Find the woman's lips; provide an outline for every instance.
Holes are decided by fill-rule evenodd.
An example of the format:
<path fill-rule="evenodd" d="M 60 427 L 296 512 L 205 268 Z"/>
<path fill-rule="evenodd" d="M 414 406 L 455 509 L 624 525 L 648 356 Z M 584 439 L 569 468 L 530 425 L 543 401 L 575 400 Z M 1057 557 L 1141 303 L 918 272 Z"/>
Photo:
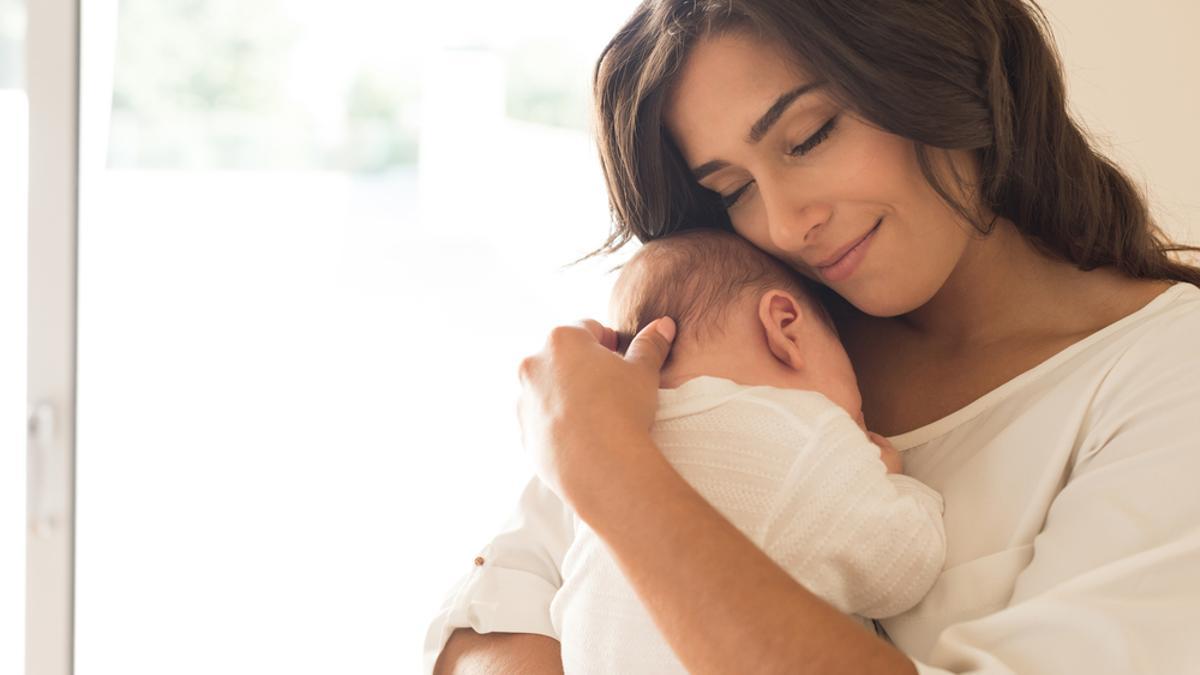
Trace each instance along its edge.
<path fill-rule="evenodd" d="M 817 273 L 827 282 L 838 282 L 850 277 L 858 267 L 876 233 L 879 229 L 883 219 L 881 217 L 871 230 L 848 250 L 829 264 L 817 266 Z"/>

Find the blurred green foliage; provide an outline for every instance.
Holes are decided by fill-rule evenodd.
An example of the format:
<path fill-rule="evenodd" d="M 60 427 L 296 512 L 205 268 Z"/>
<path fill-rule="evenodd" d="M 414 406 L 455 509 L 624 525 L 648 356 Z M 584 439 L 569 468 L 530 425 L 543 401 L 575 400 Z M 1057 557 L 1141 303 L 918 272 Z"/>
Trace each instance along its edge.
<path fill-rule="evenodd" d="M 303 121 L 290 117 L 280 121 L 278 113 L 284 112 L 282 84 L 286 73 L 286 56 L 292 34 L 273 2 L 240 2 L 236 0 L 123 0 L 120 5 L 109 158 L 110 165 L 164 168 L 238 168 L 282 160 L 286 165 L 304 153 L 280 157 L 277 151 L 303 133 Z"/>
<path fill-rule="evenodd" d="M 22 88 L 24 81 L 24 40 L 26 19 L 24 0 L 0 0 L 0 89 L 9 88 Z"/>
<path fill-rule="evenodd" d="M 568 49 L 564 40 L 547 38 L 523 42 L 509 52 L 507 60 L 507 83 L 506 110 L 509 117 L 525 121 L 582 130 L 587 128 L 590 115 L 590 103 L 591 61 L 580 56 L 576 50 Z"/>
<path fill-rule="evenodd" d="M 121 0 L 109 145 L 110 167 L 202 169 L 324 169 L 371 173 L 416 163 L 419 149 L 421 53 L 415 44 L 388 45 L 382 56 L 364 57 L 318 25 L 303 25 L 289 15 L 284 0 Z M 575 129 L 588 128 L 591 63 L 561 36 L 525 40 L 505 52 L 507 116 L 521 121 Z"/>
<path fill-rule="evenodd" d="M 416 162 L 418 72 L 389 72 L 364 65 L 333 77 L 334 90 L 317 92 L 333 105 L 315 112 L 305 103 L 313 97 L 303 69 L 294 62 L 295 48 L 304 28 L 293 23 L 275 0 L 123 0 L 120 6 L 109 157 L 110 166 L 185 169 L 314 168 L 370 172 Z M 328 78 L 316 86 L 331 86 Z"/>
<path fill-rule="evenodd" d="M 396 166 L 415 164 L 418 157 L 417 101 L 419 93 L 414 74 L 407 77 L 371 69 L 362 69 L 356 74 L 350 85 L 346 98 L 347 134 L 338 163 L 363 171 L 378 172 Z"/>

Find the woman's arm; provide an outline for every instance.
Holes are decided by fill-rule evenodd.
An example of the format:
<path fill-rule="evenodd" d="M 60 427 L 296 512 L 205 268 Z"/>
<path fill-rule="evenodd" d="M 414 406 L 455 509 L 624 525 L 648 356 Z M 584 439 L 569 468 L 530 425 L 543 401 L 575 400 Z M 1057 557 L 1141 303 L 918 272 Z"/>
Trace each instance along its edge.
<path fill-rule="evenodd" d="M 643 461 L 628 467 L 619 499 L 601 497 L 577 502 L 578 513 L 603 539 L 673 650 L 691 673 L 916 673 L 910 659 L 798 584 L 721 515 L 673 470 L 648 438 L 610 438 L 595 451 L 608 452 L 608 442 L 636 449 Z"/>
<path fill-rule="evenodd" d="M 468 629 L 458 629 L 450 637 L 436 663 L 433 675 L 529 675 L 533 674 L 550 675 L 563 672 L 561 661 L 560 643 L 552 638 L 533 634 L 497 633 L 480 634 Z"/>
<path fill-rule="evenodd" d="M 541 476 L 605 542 L 678 658 L 693 673 L 915 673 L 915 667 L 901 652 L 865 630 L 801 586 L 736 529 L 678 475 L 650 439 L 660 371 L 674 334 L 673 324 L 659 320 L 636 335 L 624 357 L 615 353 L 616 334 L 594 322 L 554 330 L 543 352 L 522 362 L 521 375 L 525 387 L 520 406 L 523 437 Z"/>
<path fill-rule="evenodd" d="M 539 663 L 538 654 L 545 654 L 544 642 L 552 642 L 556 656 L 558 649 L 549 609 L 561 583 L 561 564 L 574 536 L 574 517 L 558 497 L 535 476 L 527 484 L 503 529 L 479 550 L 476 557 L 461 560 L 465 574 L 448 593 L 442 607 L 426 630 L 422 673 L 429 675 L 435 672 L 435 664 L 442 663 L 440 672 L 454 672 L 455 656 L 446 665 L 445 652 L 453 641 L 467 659 L 463 668 L 482 667 L 493 655 L 497 660 L 496 668 L 528 658 Z M 519 671 L 528 674 L 562 672 L 556 661 L 553 669 L 541 671 L 526 667 Z M 493 635 L 507 636 L 502 639 L 489 639 Z M 539 650 L 527 655 L 524 650 Z"/>

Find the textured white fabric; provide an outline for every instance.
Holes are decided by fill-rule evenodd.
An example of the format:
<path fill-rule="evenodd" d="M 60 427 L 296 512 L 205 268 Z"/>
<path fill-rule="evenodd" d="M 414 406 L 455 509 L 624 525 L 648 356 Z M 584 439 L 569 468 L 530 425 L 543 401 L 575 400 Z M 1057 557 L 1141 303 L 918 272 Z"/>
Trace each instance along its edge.
<path fill-rule="evenodd" d="M 888 475 L 877 448 L 846 412 L 819 393 L 763 387 L 746 387 L 724 379 L 700 376 L 673 390 L 660 390 L 658 412 L 651 436 L 673 467 L 715 508 L 799 582 L 844 612 L 877 618 L 895 615 L 915 605 L 938 577 L 945 552 L 940 495 L 907 476 Z M 574 539 L 562 562 L 563 584 L 550 605 L 551 622 L 560 641 L 566 675 L 620 673 L 624 675 L 686 673 L 599 537 L 576 517 Z"/>
<path fill-rule="evenodd" d="M 906 472 L 943 494 L 947 543 L 946 565 L 933 588 L 914 609 L 883 622 L 893 640 L 925 674 L 1200 673 L 1200 642 L 1193 637 L 1200 619 L 1200 379 L 1200 288 L 1178 283 L 1142 309 L 1088 337 L 948 417 L 890 440 L 904 453 Z M 458 627 L 505 624 L 505 630 L 554 636 L 549 617 L 550 596 L 530 592 L 521 604 L 477 581 L 507 568 L 537 576 L 556 589 L 561 583 L 558 567 L 574 536 L 574 521 L 555 496 L 535 480 L 524 494 L 509 527 L 480 553 L 496 552 L 485 566 L 468 568 L 429 627 L 425 644 L 425 673 L 429 673 L 449 634 Z"/>
<path fill-rule="evenodd" d="M 1200 514 L 1200 288 L 1177 283 L 1140 311 L 1092 335 L 950 416 L 890 440 L 903 452 L 907 472 L 943 493 L 948 546 L 945 570 L 926 598 L 910 612 L 882 622 L 895 643 L 916 660 L 921 673 L 1049 674 L 1200 673 Z"/>

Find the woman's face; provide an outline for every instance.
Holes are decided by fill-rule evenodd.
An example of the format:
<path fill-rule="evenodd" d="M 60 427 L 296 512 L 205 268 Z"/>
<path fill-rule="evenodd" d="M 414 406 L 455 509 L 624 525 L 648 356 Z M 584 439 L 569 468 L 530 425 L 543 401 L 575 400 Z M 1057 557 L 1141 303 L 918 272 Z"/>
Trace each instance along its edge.
<path fill-rule="evenodd" d="M 700 40 L 689 55 L 667 103 L 664 121 L 700 185 L 722 196 L 735 230 L 759 247 L 788 262 L 801 273 L 828 286 L 866 313 L 892 317 L 916 309 L 932 298 L 956 266 L 970 240 L 970 227 L 942 200 L 924 178 L 911 141 L 875 128 L 836 104 L 830 95 L 795 65 L 786 51 L 735 32 Z M 959 171 L 974 177 L 967 153 L 953 156 Z"/>

